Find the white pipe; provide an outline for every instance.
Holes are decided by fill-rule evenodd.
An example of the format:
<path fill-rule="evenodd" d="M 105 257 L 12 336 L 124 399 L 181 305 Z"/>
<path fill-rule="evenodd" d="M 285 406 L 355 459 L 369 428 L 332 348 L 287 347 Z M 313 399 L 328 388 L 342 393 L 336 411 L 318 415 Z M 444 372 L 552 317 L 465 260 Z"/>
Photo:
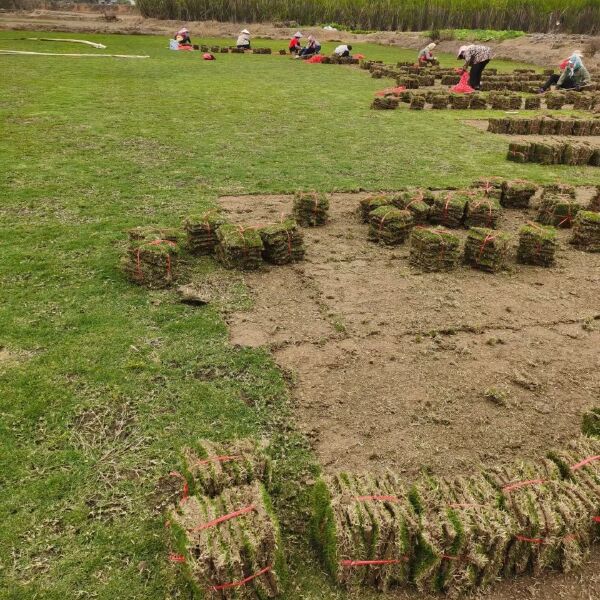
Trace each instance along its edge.
<path fill-rule="evenodd" d="M 85 44 L 93 47 L 99 49 L 104 49 L 107 47 L 101 43 L 97 43 L 85 40 L 73 39 L 51 38 L 23 38 L 31 41 L 42 41 L 61 42 L 76 43 Z"/>
<path fill-rule="evenodd" d="M 32 51 L 4 50 L 0 50 L 0 54 L 9 55 L 25 55 L 48 56 L 84 57 L 105 57 L 128 58 L 137 58 L 141 59 L 145 58 L 149 58 L 149 55 L 130 55 L 108 54 L 82 54 L 60 53 L 30 52 Z"/>

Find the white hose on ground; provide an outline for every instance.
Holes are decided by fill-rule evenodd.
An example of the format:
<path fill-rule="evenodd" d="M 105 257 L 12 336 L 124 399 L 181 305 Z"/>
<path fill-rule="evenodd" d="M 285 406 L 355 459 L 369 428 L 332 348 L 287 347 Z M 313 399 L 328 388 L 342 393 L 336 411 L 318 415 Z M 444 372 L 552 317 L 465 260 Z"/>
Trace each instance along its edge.
<path fill-rule="evenodd" d="M 0 54 L 9 55 L 23 55 L 46 56 L 55 56 L 78 57 L 104 57 L 127 58 L 133 58 L 138 59 L 149 58 L 149 55 L 131 55 L 109 54 L 81 54 L 59 53 L 31 52 L 33 51 L 6 50 L 0 49 Z"/>
<path fill-rule="evenodd" d="M 101 43 L 97 43 L 85 40 L 74 39 L 52 38 L 37 38 L 34 37 L 30 38 L 23 38 L 30 41 L 39 41 L 62 42 L 74 43 L 85 44 L 91 46 L 98 49 L 104 49 L 107 47 Z"/>

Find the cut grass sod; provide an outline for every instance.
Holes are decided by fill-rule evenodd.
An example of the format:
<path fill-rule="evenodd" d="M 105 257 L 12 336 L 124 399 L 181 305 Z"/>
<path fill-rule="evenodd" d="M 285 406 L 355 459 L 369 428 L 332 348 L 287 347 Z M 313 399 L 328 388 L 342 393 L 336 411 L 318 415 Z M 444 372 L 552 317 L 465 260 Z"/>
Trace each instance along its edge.
<path fill-rule="evenodd" d="M 286 598 L 341 598 L 305 547 L 307 494 L 315 471 L 310 452 L 292 424 L 285 381 L 266 351 L 231 348 L 219 306 L 194 308 L 180 304 L 172 290 L 150 291 L 128 283 L 118 268 L 129 228 L 142 225 L 180 226 L 187 216 L 212 207 L 218 194 L 395 189 L 405 185 L 465 185 L 482 176 L 495 175 L 543 182 L 600 183 L 599 169 L 512 164 L 505 160 L 506 142 L 461 124 L 464 115 L 456 112 L 370 111 L 373 93 L 390 82 L 374 80 L 358 68 L 307 64 L 277 56 L 218 55 L 215 63 L 201 61 L 200 54 L 168 52 L 165 37 L 86 35 L 81 37 L 106 44 L 108 53 L 149 54 L 151 59 L 81 59 L 57 57 L 0 56 L 0 226 L 2 231 L 0 279 L 0 598 L 188 598 L 189 589 L 167 557 L 170 550 L 161 515 L 157 482 L 178 466 L 180 449 L 203 437 L 223 442 L 237 437 L 271 438 L 275 462 L 272 494 L 282 523 L 294 585 Z M 14 40 L 23 36 L 56 35 L 2 31 L 0 48 L 53 52 L 92 52 L 91 48 Z M 356 51 L 391 63 L 413 57 L 415 52 L 357 44 Z M 197 275 L 217 271 L 238 290 L 232 302 L 247 302 L 234 276 L 201 257 L 192 268 Z M 256 41 L 256 45 L 283 47 L 286 42 Z"/>

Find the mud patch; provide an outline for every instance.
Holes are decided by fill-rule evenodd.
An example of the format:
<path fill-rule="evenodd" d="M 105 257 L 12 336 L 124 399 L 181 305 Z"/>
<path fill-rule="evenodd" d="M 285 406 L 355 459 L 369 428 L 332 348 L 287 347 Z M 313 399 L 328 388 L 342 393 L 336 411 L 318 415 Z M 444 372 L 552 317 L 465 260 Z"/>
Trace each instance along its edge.
<path fill-rule="evenodd" d="M 331 198 L 331 223 L 324 227 L 306 230 L 307 260 L 299 265 L 274 268 L 244 276 L 254 298 L 254 309 L 229 316 L 233 341 L 269 346 L 281 368 L 295 372 L 297 383 L 294 393 L 297 421 L 310 440 L 326 471 L 393 468 L 412 476 L 425 466 L 440 474 L 464 472 L 482 462 L 507 462 L 516 457 L 536 457 L 577 434 L 581 413 L 592 404 L 600 389 L 597 348 L 600 341 L 600 332 L 584 325 L 600 315 L 596 291 L 600 278 L 600 256 L 575 251 L 567 242 L 571 232 L 559 231 L 558 267 L 552 270 L 514 265 L 513 271 L 492 275 L 465 268 L 446 274 L 419 274 L 408 266 L 408 246 L 389 249 L 367 242 L 367 228 L 358 218 L 357 209 L 361 194 L 334 194 Z M 232 222 L 257 224 L 275 221 L 291 210 L 292 196 L 222 197 L 220 201 Z M 535 206 L 527 211 L 505 210 L 499 227 L 514 234 L 515 246 L 519 227 L 535 217 Z M 505 407 L 490 402 L 485 394 L 492 387 L 508 391 Z"/>

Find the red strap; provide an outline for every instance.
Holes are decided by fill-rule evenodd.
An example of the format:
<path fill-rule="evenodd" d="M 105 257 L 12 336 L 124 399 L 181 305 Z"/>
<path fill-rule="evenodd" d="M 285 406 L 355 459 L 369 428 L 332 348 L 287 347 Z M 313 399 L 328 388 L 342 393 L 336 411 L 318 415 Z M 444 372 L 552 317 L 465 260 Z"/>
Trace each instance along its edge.
<path fill-rule="evenodd" d="M 600 516 L 596 516 L 592 517 L 592 520 L 596 523 L 600 523 Z"/>
<path fill-rule="evenodd" d="M 495 239 L 495 235 L 486 235 L 485 239 L 484 239 L 479 252 L 478 260 L 481 260 L 481 257 L 487 243 Z"/>
<path fill-rule="evenodd" d="M 250 512 L 254 511 L 256 507 L 253 504 L 244 508 L 222 516 L 206 523 L 201 524 L 189 530 L 191 532 L 195 532 L 204 530 L 237 517 L 241 516 Z"/>
<path fill-rule="evenodd" d="M 169 561 L 175 563 L 185 563 L 186 561 L 185 557 L 183 555 L 171 553 L 168 557 Z"/>
<path fill-rule="evenodd" d="M 236 460 L 241 457 L 234 455 L 228 456 L 230 455 L 224 455 L 222 456 L 213 456 L 206 459 L 199 460 L 194 462 L 194 465 L 200 465 L 207 464 L 213 462 L 226 462 Z"/>
<path fill-rule="evenodd" d="M 403 556 L 399 559 L 389 559 L 367 560 L 344 560 L 340 561 L 340 565 L 346 567 L 366 566 L 375 565 L 379 565 L 400 564 L 409 561 L 408 557 Z"/>
<path fill-rule="evenodd" d="M 502 488 L 502 492 L 507 492 L 531 485 L 543 484 L 547 481 L 543 479 L 534 479 L 530 480 L 526 480 L 507 485 Z"/>
<path fill-rule="evenodd" d="M 358 501 L 367 501 L 371 500 L 378 501 L 398 502 L 401 500 L 397 496 L 389 495 L 368 495 L 366 496 L 358 496 L 354 498 Z"/>
<path fill-rule="evenodd" d="M 600 460 L 600 455 L 595 455 L 597 456 L 591 456 L 572 466 L 571 465 L 571 470 L 574 471 L 578 470 L 588 464 L 594 461 L 599 460 Z"/>
<path fill-rule="evenodd" d="M 273 568 L 269 565 L 256 573 L 240 581 L 233 582 L 214 586 L 210 586 L 209 589 L 213 591 L 217 591 L 231 588 L 235 587 L 239 587 L 244 585 L 256 578 L 271 570 Z"/>
<path fill-rule="evenodd" d="M 516 535 L 515 538 L 519 541 L 538 544 L 543 544 L 545 539 L 541 538 L 530 538 L 523 536 L 519 535 Z"/>
<path fill-rule="evenodd" d="M 189 485 L 187 481 L 184 476 L 180 473 L 176 471 L 173 471 L 168 474 L 171 476 L 179 478 L 184 481 L 182 492 L 182 496 L 180 500 L 180 504 L 182 504 L 188 499 L 189 495 Z"/>

